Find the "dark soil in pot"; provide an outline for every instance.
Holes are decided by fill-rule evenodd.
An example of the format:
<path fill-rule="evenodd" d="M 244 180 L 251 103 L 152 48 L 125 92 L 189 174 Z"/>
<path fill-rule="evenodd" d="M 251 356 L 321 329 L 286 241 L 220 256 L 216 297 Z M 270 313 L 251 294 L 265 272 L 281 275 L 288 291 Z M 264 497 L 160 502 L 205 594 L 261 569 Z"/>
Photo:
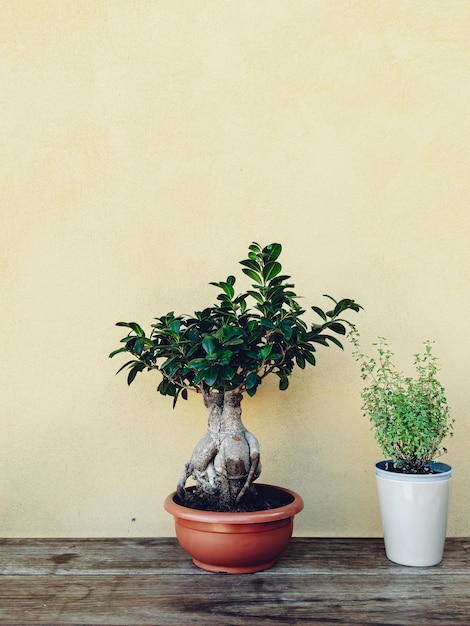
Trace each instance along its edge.
<path fill-rule="evenodd" d="M 247 492 L 240 503 L 231 507 L 222 507 L 217 495 L 210 496 L 204 493 L 198 493 L 193 486 L 186 490 L 186 491 L 184 498 L 180 498 L 176 495 L 174 498 L 175 503 L 188 508 L 206 511 L 219 512 L 250 512 L 274 509 L 290 504 L 294 498 L 289 494 L 281 492 L 277 492 L 261 493 L 253 489 L 253 491 Z"/>
<path fill-rule="evenodd" d="M 385 462 L 382 469 L 386 471 L 391 473 L 404 474 L 409 474 L 412 473 L 406 470 L 401 467 L 395 467 L 392 462 Z M 418 475 L 437 474 L 442 473 L 442 469 L 435 469 L 431 467 L 425 467 L 422 471 L 418 472 L 412 472 Z"/>

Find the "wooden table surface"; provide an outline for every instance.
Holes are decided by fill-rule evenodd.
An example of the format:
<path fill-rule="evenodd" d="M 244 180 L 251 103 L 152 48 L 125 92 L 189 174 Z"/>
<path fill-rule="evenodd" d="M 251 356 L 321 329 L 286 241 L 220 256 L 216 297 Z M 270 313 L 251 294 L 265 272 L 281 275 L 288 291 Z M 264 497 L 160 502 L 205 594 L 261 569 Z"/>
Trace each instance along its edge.
<path fill-rule="evenodd" d="M 276 565 L 265 572 L 243 575 L 212 574 L 196 568 L 174 539 L 8 539 L 0 540 L 0 624 L 28 625 L 33 624 L 65 624 L 185 626 L 328 625 L 332 624 L 397 626 L 470 625 L 470 539 L 448 539 L 442 564 L 429 568 L 411 568 L 393 564 L 385 558 L 382 539 L 294 538 Z"/>

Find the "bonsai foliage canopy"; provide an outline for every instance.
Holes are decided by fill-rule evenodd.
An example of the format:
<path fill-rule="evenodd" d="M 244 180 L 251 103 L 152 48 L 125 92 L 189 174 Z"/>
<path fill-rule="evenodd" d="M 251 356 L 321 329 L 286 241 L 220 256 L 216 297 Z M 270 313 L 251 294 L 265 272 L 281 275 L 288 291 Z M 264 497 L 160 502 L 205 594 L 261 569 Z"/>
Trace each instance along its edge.
<path fill-rule="evenodd" d="M 132 383 L 138 373 L 147 370 L 157 370 L 163 377 L 157 389 L 161 394 L 173 397 L 175 404 L 179 397 L 186 399 L 188 390 L 225 392 L 236 391 L 254 396 L 263 379 L 271 373 L 279 377 L 279 390 L 287 390 L 290 376 L 296 366 L 303 370 L 307 364 L 316 365 L 316 346 L 334 344 L 342 348 L 340 341 L 332 333 L 345 336 L 346 330 L 341 315 L 346 310 L 359 311 L 362 307 L 350 299 L 335 300 L 330 296 L 326 296 L 332 303 L 332 308 L 326 311 L 314 305 L 310 308 L 320 317 L 321 323 L 308 325 L 303 318 L 305 311 L 298 303 L 293 284 L 288 282 L 291 277 L 281 274 L 282 267 L 278 260 L 282 249 L 281 244 L 275 243 L 262 247 L 254 242 L 249 247 L 248 258 L 240 262 L 246 275 L 253 281 L 252 288 L 240 294 L 235 293 L 235 278 L 232 274 L 223 281 L 210 283 L 220 290 L 217 303 L 191 315 L 175 315 L 174 311 L 157 318 L 148 337 L 139 324 L 132 322 L 116 323 L 131 330 L 121 341 L 124 345 L 110 354 L 110 358 L 121 352 L 128 352 L 134 357 L 118 370 L 128 369 L 128 384 Z"/>
<path fill-rule="evenodd" d="M 128 334 L 121 340 L 122 346 L 110 354 L 129 353 L 133 356 L 118 371 L 128 369 L 128 384 L 132 383 L 137 374 L 145 370 L 156 370 L 161 376 L 157 391 L 173 398 L 173 407 L 179 398 L 187 399 L 189 390 L 201 393 L 208 411 L 208 429 L 195 448 L 178 483 L 177 493 L 182 501 L 190 497 L 184 487 L 189 476 L 195 478 L 198 503 L 203 495 L 212 510 L 232 510 L 250 493 L 255 496 L 253 482 L 260 475 L 261 467 L 258 441 L 244 426 L 241 420 L 241 401 L 244 395 L 254 396 L 263 380 L 270 375 L 278 376 L 280 391 L 288 388 L 290 376 L 294 369 L 316 364 L 317 345 L 342 345 L 335 335 L 346 335 L 345 321 L 340 317 L 346 310 L 359 311 L 361 306 L 349 299 L 335 300 L 328 295 L 332 307 L 326 311 L 316 306 L 311 307 L 320 321 L 309 325 L 304 319 L 305 310 L 300 306 L 289 276 L 283 274 L 279 258 L 282 248 L 280 244 L 275 243 L 262 247 L 256 243 L 249 245 L 248 258 L 240 262 L 244 273 L 253 281 L 249 289 L 241 293 L 235 291 L 236 278 L 231 274 L 223 281 L 210 283 L 218 289 L 217 302 L 191 315 L 177 315 L 173 312 L 157 317 L 148 336 L 139 324 L 132 322 L 120 322 L 116 325 L 128 328 Z"/>

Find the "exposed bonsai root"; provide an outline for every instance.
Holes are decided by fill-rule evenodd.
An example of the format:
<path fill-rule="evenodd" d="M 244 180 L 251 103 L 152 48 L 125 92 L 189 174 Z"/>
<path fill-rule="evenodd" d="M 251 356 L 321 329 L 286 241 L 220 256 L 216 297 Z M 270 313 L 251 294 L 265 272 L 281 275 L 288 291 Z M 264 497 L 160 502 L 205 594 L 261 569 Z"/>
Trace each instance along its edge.
<path fill-rule="evenodd" d="M 261 467 L 259 462 L 260 458 L 259 452 L 250 452 L 250 461 L 251 465 L 249 473 L 243 486 L 236 498 L 236 503 L 239 503 L 243 498 L 245 494 L 251 487 L 253 482 L 259 475 L 261 471 Z"/>
<path fill-rule="evenodd" d="M 186 463 L 184 472 L 179 481 L 177 487 L 177 492 L 180 498 L 184 497 L 185 485 L 188 478 L 192 476 L 203 491 L 208 492 L 213 492 L 216 488 L 216 474 L 213 461 L 219 449 L 219 439 L 220 419 L 223 407 L 223 394 L 211 394 L 208 392 L 204 394 L 204 401 L 205 405 L 208 409 L 208 430 L 195 447 L 190 460 Z"/>
<path fill-rule="evenodd" d="M 248 491 L 252 490 L 252 483 L 261 473 L 259 444 L 256 437 L 247 431 L 241 420 L 241 406 L 242 394 L 236 390 L 223 394 L 208 392 L 204 394 L 204 402 L 209 411 L 208 430 L 196 446 L 177 486 L 177 492 L 180 498 L 184 498 L 186 481 L 191 476 L 196 482 L 196 491 L 201 494 L 210 495 L 216 494 L 223 507 L 228 508 L 240 502 Z"/>

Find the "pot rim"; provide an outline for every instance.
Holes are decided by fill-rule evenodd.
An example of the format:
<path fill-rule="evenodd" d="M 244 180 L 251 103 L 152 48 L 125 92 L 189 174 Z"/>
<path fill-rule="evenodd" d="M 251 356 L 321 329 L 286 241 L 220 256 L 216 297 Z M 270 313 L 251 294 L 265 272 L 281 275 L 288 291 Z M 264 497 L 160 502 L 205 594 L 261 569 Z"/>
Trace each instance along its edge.
<path fill-rule="evenodd" d="M 290 495 L 293 497 L 293 501 L 283 506 L 272 509 L 249 512 L 215 512 L 188 508 L 174 502 L 175 491 L 169 494 L 165 500 L 164 505 L 165 510 L 176 517 L 183 519 L 202 522 L 239 524 L 256 523 L 261 523 L 280 520 L 292 517 L 304 508 L 304 503 L 300 495 L 293 491 L 286 488 L 267 484 L 257 483 L 256 486 L 265 489 L 281 491 Z"/>
<path fill-rule="evenodd" d="M 446 463 L 434 461 L 430 463 L 431 468 L 437 473 L 429 474 L 420 474 L 400 473 L 388 471 L 384 468 L 387 463 L 394 463 L 390 460 L 382 460 L 374 464 L 376 476 L 392 481 L 405 482 L 427 483 L 432 482 L 438 482 L 451 479 L 453 472 L 453 467 Z"/>

